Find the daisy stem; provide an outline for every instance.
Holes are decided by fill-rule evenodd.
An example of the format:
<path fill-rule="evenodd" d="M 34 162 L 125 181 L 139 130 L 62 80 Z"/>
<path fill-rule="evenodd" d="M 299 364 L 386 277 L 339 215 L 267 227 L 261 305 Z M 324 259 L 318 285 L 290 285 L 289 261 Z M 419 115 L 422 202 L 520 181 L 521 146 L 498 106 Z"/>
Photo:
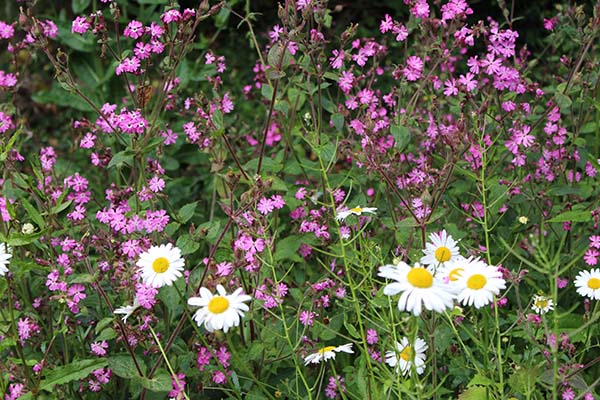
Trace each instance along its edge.
<path fill-rule="evenodd" d="M 171 375 L 175 380 L 178 387 L 181 387 L 181 383 L 177 375 L 174 371 L 162 346 L 159 339 L 156 334 L 151 325 L 149 323 L 148 327 L 159 349 L 167 367 Z M 182 391 L 183 395 L 186 400 L 190 400 L 184 389 Z"/>

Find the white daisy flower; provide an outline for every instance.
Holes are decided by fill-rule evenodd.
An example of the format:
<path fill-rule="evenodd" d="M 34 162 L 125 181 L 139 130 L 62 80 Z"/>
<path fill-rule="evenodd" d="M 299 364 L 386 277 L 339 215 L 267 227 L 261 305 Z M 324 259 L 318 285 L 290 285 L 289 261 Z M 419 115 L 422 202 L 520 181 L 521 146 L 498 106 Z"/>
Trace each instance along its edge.
<path fill-rule="evenodd" d="M 304 358 L 305 365 L 311 364 L 309 363 L 316 364 L 322 360 L 326 361 L 330 359 L 335 359 L 335 353 L 340 352 L 350 353 L 351 354 L 355 352 L 352 349 L 352 343 L 348 343 L 341 346 L 328 346 L 320 349 L 315 353 L 308 355 Z"/>
<path fill-rule="evenodd" d="M 420 259 L 420 263 L 426 265 L 431 268 L 435 268 L 438 266 L 443 266 L 447 262 L 453 261 L 462 258 L 459 253 L 459 249 L 457 246 L 457 241 L 454 240 L 451 235 L 448 235 L 444 229 L 439 233 L 430 233 L 429 238 L 430 242 L 426 243 L 426 248 L 422 251 L 425 255 Z"/>
<path fill-rule="evenodd" d="M 184 261 L 181 257 L 181 250 L 170 243 L 165 245 L 153 246 L 147 251 L 142 253 L 136 264 L 139 268 L 142 275 L 143 282 L 152 287 L 159 288 L 166 285 L 170 287 L 175 280 L 182 276 L 182 272 L 184 268 Z"/>
<path fill-rule="evenodd" d="M 138 297 L 134 297 L 134 301 L 133 305 L 128 305 L 121 307 L 117 308 L 112 312 L 115 314 L 120 315 L 118 314 L 122 314 L 125 315 L 121 318 L 124 323 L 126 323 L 127 319 L 131 316 L 136 309 L 140 307 L 140 304 L 137 298 Z"/>
<path fill-rule="evenodd" d="M 532 308 L 536 313 L 540 314 L 544 314 L 549 311 L 554 309 L 554 304 L 552 299 L 542 295 L 536 295 L 533 297 L 533 301 Z"/>
<path fill-rule="evenodd" d="M 457 294 L 462 290 L 462 286 L 459 279 L 464 271 L 468 266 L 472 259 L 472 258 L 467 259 L 462 258 L 447 262 L 436 270 L 435 274 L 436 278 L 439 278 L 445 284 L 447 289 L 452 293 Z"/>
<path fill-rule="evenodd" d="M 236 289 L 232 294 L 228 295 L 221 284 L 216 287 L 218 294 L 214 295 L 206 288 L 202 287 L 200 290 L 200 297 L 192 297 L 188 300 L 188 304 L 197 307 L 202 307 L 192 315 L 198 326 L 204 325 L 205 329 L 209 332 L 222 329 L 225 333 L 232 327 L 239 326 L 240 319 L 249 308 L 244 302 L 251 300 L 251 296 L 243 294 L 243 288 Z"/>
<path fill-rule="evenodd" d="M 577 292 L 582 296 L 588 297 L 595 300 L 600 300 L 600 269 L 593 269 L 589 271 L 581 271 L 575 279 L 574 283 L 577 288 Z"/>
<path fill-rule="evenodd" d="M 11 250 L 10 246 L 4 243 L 0 243 L 0 276 L 4 276 L 8 270 L 9 259 L 12 257 Z"/>
<path fill-rule="evenodd" d="M 450 292 L 445 284 L 428 270 L 417 263 L 412 269 L 407 263 L 400 262 L 396 265 L 387 265 L 380 267 L 378 276 L 397 281 L 384 287 L 383 294 L 390 296 L 402 293 L 398 302 L 398 307 L 400 311 L 407 311 L 418 317 L 421 314 L 423 305 L 427 310 L 432 310 L 440 313 L 453 306 L 453 300 L 455 296 Z"/>
<path fill-rule="evenodd" d="M 460 275 L 458 283 L 462 288 L 460 292 L 457 296 L 458 301 L 464 305 L 469 306 L 473 305 L 478 309 L 492 302 L 493 296 L 499 294 L 501 290 L 506 288 L 506 283 L 497 267 L 488 265 L 480 259 L 474 259 L 469 262 L 468 267 Z"/>
<path fill-rule="evenodd" d="M 413 365 L 419 375 L 423 373 L 425 368 L 425 352 L 428 348 L 428 346 L 424 340 L 420 338 L 416 338 L 414 345 L 411 345 L 408 338 L 403 337 L 400 342 L 395 343 L 397 351 L 387 351 L 385 357 L 385 362 L 392 367 L 396 367 L 396 371 L 401 371 L 402 375 L 410 375 L 413 369 Z"/>
<path fill-rule="evenodd" d="M 340 210 L 336 212 L 336 219 L 340 221 L 341 221 L 345 220 L 348 216 L 353 215 L 361 216 L 364 213 L 368 213 L 375 214 L 377 208 L 371 207 L 362 207 L 358 206 L 353 208 L 344 210 Z"/>

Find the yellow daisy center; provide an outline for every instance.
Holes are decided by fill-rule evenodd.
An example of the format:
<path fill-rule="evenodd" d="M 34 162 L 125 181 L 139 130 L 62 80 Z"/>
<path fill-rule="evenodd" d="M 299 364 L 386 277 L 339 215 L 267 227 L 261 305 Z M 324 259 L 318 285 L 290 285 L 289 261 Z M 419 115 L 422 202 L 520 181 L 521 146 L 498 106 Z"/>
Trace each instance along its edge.
<path fill-rule="evenodd" d="M 411 270 L 407 275 L 408 282 L 413 286 L 419 288 L 428 288 L 432 286 L 433 281 L 433 277 L 431 273 L 427 269 L 420 267 L 416 267 L 411 269 Z"/>
<path fill-rule="evenodd" d="M 545 309 L 547 306 L 548 308 L 548 299 L 544 298 L 542 298 L 535 301 L 535 306 L 540 309 Z"/>
<path fill-rule="evenodd" d="M 596 278 L 592 278 L 588 280 L 588 287 L 593 290 L 600 289 L 600 279 Z"/>
<path fill-rule="evenodd" d="M 351 208 L 350 211 L 352 211 L 354 213 L 361 214 L 363 210 L 363 208 L 361 207 L 354 207 L 356 208 Z"/>
<path fill-rule="evenodd" d="M 226 311 L 229 307 L 229 301 L 226 297 L 220 296 L 215 296 L 209 301 L 208 305 L 208 309 L 211 313 L 216 314 L 220 314 Z"/>
<path fill-rule="evenodd" d="M 459 267 L 452 270 L 450 272 L 448 276 L 450 281 L 457 281 L 461 275 L 461 274 L 464 270 L 464 269 Z"/>
<path fill-rule="evenodd" d="M 483 288 L 486 284 L 487 280 L 485 276 L 481 274 L 473 274 L 467 281 L 467 287 L 474 290 L 478 290 Z"/>
<path fill-rule="evenodd" d="M 155 259 L 152 264 L 152 269 L 157 273 L 163 273 L 169 269 L 170 264 L 168 259 L 163 257 L 158 257 L 160 258 Z"/>
<path fill-rule="evenodd" d="M 404 361 L 408 361 L 407 362 L 412 360 L 414 355 L 411 346 L 407 346 L 401 351 L 400 356 Z"/>
<path fill-rule="evenodd" d="M 322 348 L 317 351 L 319 352 L 317 353 L 322 354 L 333 351 L 336 347 L 334 346 L 328 346 L 323 348 Z"/>
<path fill-rule="evenodd" d="M 435 257 L 438 262 L 446 262 L 450 260 L 451 258 L 451 252 L 449 248 L 444 246 L 439 246 L 435 251 Z"/>

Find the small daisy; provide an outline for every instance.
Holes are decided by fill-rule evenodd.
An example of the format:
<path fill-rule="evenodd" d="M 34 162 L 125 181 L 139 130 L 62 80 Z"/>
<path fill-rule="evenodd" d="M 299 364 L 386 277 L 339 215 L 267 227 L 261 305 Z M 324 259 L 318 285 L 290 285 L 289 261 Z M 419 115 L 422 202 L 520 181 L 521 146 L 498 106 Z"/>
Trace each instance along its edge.
<path fill-rule="evenodd" d="M 476 258 L 470 262 L 468 267 L 460 275 L 458 283 L 462 288 L 460 292 L 457 296 L 458 301 L 465 305 L 469 306 L 473 305 L 478 309 L 492 302 L 494 295 L 498 295 L 502 289 L 506 288 L 505 280 L 502 277 L 502 273 L 494 266 L 489 266 L 484 262 Z"/>
<path fill-rule="evenodd" d="M 396 371 L 400 370 L 403 375 L 410 375 L 414 366 L 418 375 L 423 374 L 425 367 L 425 352 L 428 348 L 428 346 L 424 340 L 420 338 L 416 338 L 414 345 L 410 345 L 408 338 L 404 337 L 396 345 L 397 351 L 387 351 L 385 357 L 385 362 L 392 367 L 396 367 Z"/>
<path fill-rule="evenodd" d="M 9 259 L 12 257 L 10 246 L 4 243 L 0 243 L 0 276 L 4 276 L 8 270 Z"/>
<path fill-rule="evenodd" d="M 447 262 L 454 261 L 460 258 L 459 249 L 457 246 L 457 241 L 454 240 L 451 235 L 448 235 L 444 229 L 439 233 L 432 233 L 429 237 L 430 242 L 426 243 L 426 248 L 422 251 L 425 255 L 421 258 L 420 263 L 426 265 L 431 268 L 434 268 L 438 266 L 443 266 Z"/>
<path fill-rule="evenodd" d="M 188 300 L 188 304 L 197 307 L 202 307 L 192 315 L 199 327 L 203 324 L 207 331 L 211 332 L 222 329 L 226 333 L 232 327 L 239 326 L 240 319 L 249 308 L 244 302 L 251 300 L 251 296 L 243 294 L 243 288 L 236 289 L 232 294 L 228 295 L 223 286 L 219 284 L 216 289 L 218 294 L 214 295 L 206 288 L 202 287 L 200 290 L 200 297 L 192 297 Z"/>
<path fill-rule="evenodd" d="M 574 283 L 577 288 L 577 292 L 582 296 L 588 297 L 595 300 L 600 300 L 600 269 L 595 268 L 589 271 L 581 271 L 575 279 Z"/>
<path fill-rule="evenodd" d="M 309 355 L 304 358 L 305 365 L 311 364 L 316 364 L 324 360 L 335 359 L 335 353 L 340 352 L 350 353 L 351 354 L 355 352 L 352 349 L 352 343 L 348 343 L 338 347 L 332 346 L 328 346 L 320 349 L 315 353 Z"/>
<path fill-rule="evenodd" d="M 413 268 L 404 262 L 400 262 L 396 265 L 387 265 L 380 267 L 378 276 L 397 281 L 384 287 L 383 294 L 390 296 L 402 293 L 398 302 L 398 310 L 411 312 L 416 316 L 420 316 L 423 306 L 428 310 L 432 310 L 440 313 L 453 306 L 453 300 L 455 296 L 448 290 L 447 286 L 440 279 L 436 277 L 427 269 L 416 263 Z"/>
<path fill-rule="evenodd" d="M 355 215 L 359 216 L 363 214 L 364 213 L 368 213 L 375 214 L 377 208 L 371 207 L 362 207 L 359 206 L 341 211 L 337 211 L 337 217 L 336 215 L 337 220 L 344 221 L 347 217 L 351 215 Z"/>
<path fill-rule="evenodd" d="M 130 317 L 136 309 L 140 307 L 140 304 L 136 296 L 135 298 L 134 296 L 134 301 L 133 305 L 128 305 L 121 307 L 118 308 L 113 311 L 114 314 L 123 314 L 122 320 L 125 324 L 127 320 Z"/>
<path fill-rule="evenodd" d="M 549 311 L 554 309 L 554 305 L 553 300 L 545 296 L 541 295 L 536 295 L 533 297 L 533 301 L 532 308 L 536 313 L 540 314 L 544 314 Z"/>
<path fill-rule="evenodd" d="M 154 288 L 159 288 L 166 285 L 169 286 L 177 279 L 182 276 L 182 272 L 184 268 L 184 261 L 181 257 L 181 250 L 170 243 L 165 245 L 153 246 L 147 251 L 142 253 L 136 264 L 139 268 L 142 275 L 143 282 Z"/>

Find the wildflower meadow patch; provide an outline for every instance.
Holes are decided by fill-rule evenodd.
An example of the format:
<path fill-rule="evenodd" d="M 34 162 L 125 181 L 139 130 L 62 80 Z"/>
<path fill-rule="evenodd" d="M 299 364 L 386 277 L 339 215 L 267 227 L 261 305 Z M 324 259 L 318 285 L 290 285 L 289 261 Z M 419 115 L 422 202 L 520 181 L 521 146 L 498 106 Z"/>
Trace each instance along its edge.
<path fill-rule="evenodd" d="M 0 389 L 3 399 L 458 399 L 463 400 L 600 399 L 600 192 L 599 3 L 441 0 L 345 2 L 318 0 L 247 1 L 75 0 L 65 3 L 28 0 L 3 4 L 0 14 Z"/>

